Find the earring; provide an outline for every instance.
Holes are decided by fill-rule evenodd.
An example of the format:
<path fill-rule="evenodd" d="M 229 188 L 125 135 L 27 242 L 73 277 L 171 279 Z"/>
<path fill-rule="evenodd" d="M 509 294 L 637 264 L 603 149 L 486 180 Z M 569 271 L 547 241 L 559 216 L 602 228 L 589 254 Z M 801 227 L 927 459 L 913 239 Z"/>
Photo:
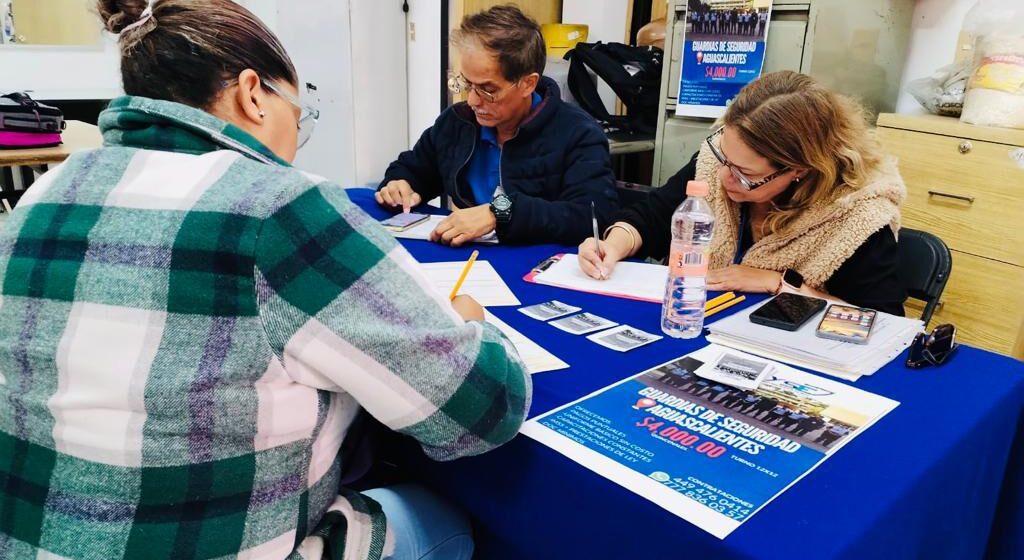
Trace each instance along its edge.
<path fill-rule="evenodd" d="M 797 176 L 791 181 L 799 186 L 800 181 L 801 183 L 802 178 Z"/>
<path fill-rule="evenodd" d="M 265 116 L 265 112 L 262 110 L 261 109 L 258 113 L 258 114 L 260 118 L 264 118 Z"/>

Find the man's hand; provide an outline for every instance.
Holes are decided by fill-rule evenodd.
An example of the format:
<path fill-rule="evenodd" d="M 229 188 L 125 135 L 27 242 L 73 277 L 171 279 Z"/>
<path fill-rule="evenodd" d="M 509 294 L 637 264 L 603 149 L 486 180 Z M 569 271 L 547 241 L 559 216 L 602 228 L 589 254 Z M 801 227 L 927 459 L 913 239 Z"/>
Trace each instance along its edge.
<path fill-rule="evenodd" d="M 496 225 L 496 219 L 488 204 L 470 208 L 454 210 L 451 215 L 444 219 L 430 235 L 430 241 L 457 247 L 484 235 L 494 230 Z"/>
<path fill-rule="evenodd" d="M 388 182 L 385 186 L 375 193 L 375 199 L 379 205 L 394 209 L 401 207 L 403 213 L 408 213 L 414 207 L 418 205 L 422 202 L 422 197 L 412 189 L 411 185 L 406 180 L 396 180 Z"/>

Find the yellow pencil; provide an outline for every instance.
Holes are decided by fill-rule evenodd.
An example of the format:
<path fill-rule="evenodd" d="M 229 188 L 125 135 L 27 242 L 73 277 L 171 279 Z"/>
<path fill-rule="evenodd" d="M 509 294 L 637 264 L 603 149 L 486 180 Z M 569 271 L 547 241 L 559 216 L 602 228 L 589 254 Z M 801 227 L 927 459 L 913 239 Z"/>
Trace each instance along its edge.
<path fill-rule="evenodd" d="M 735 296 L 734 292 L 730 291 L 722 294 L 706 302 L 705 309 L 706 312 L 734 298 Z"/>
<path fill-rule="evenodd" d="M 449 299 L 453 300 L 456 296 L 472 267 L 478 255 L 479 251 L 474 250 L 470 256 L 450 294 Z"/>
<path fill-rule="evenodd" d="M 743 301 L 746 299 L 744 295 L 739 296 L 722 304 L 721 304 L 716 307 L 705 312 L 705 318 L 706 318 Z"/>

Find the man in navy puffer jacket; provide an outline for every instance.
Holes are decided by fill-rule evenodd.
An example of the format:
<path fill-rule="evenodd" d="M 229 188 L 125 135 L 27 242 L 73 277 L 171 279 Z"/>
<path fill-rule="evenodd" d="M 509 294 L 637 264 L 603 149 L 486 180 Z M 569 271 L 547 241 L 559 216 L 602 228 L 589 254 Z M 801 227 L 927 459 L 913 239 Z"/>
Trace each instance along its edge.
<path fill-rule="evenodd" d="M 460 55 L 461 72 L 452 74 L 448 86 L 457 93 L 468 92 L 467 100 L 446 109 L 414 145 L 389 166 L 376 196 L 380 205 L 403 211 L 442 194 L 453 213 L 430 234 L 433 241 L 457 246 L 495 231 L 502 243 L 550 243 L 575 244 L 592 235 L 591 202 L 601 226 L 607 225 L 617 203 L 607 140 L 601 128 L 586 112 L 562 102 L 557 84 L 542 75 L 546 58 L 539 26 L 513 6 L 500 6 L 465 18 L 452 40 Z"/>

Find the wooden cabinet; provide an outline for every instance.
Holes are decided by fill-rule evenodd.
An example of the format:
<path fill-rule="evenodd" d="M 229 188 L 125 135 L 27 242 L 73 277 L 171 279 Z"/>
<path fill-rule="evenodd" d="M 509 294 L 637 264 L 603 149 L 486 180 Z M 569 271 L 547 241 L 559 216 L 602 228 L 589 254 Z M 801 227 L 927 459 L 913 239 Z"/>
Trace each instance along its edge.
<path fill-rule="evenodd" d="M 953 270 L 932 325 L 950 321 L 955 324 L 963 342 L 1024 359 L 1024 186 L 1024 130 L 978 127 L 960 123 L 957 119 L 927 115 L 881 114 L 878 120 L 878 135 L 887 151 L 898 158 L 901 173 L 907 185 L 908 197 L 902 209 L 904 226 L 936 233 L 950 247 L 953 257 Z M 908 313 L 914 313 L 914 305 L 908 305 Z"/>
<path fill-rule="evenodd" d="M 17 43 L 29 45 L 71 45 L 98 46 L 100 42 L 102 24 L 94 11 L 95 2 L 88 0 L 13 0 L 12 7 Z"/>

